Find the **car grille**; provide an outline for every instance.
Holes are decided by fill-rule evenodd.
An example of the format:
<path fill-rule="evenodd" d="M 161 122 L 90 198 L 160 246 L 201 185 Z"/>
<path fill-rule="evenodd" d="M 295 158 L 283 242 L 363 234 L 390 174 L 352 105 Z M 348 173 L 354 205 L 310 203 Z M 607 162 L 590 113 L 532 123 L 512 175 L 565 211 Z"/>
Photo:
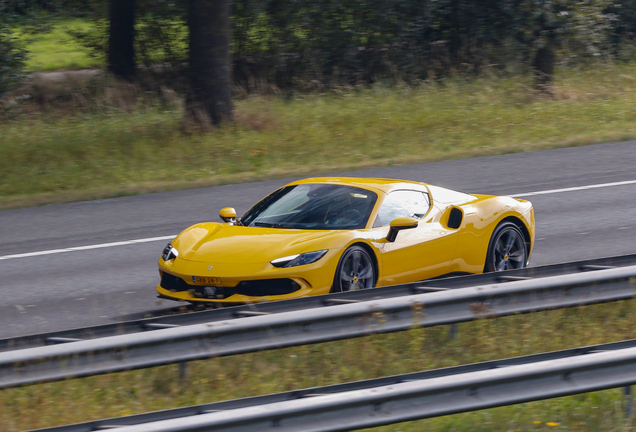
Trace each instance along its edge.
<path fill-rule="evenodd" d="M 186 291 L 192 287 L 182 279 L 178 277 L 171 274 L 165 272 L 161 272 L 161 280 L 160 284 L 163 288 L 173 292 Z"/>
<path fill-rule="evenodd" d="M 216 287 L 212 290 L 205 286 L 191 285 L 182 279 L 178 277 L 162 271 L 162 276 L 160 284 L 163 288 L 173 292 L 189 291 L 194 296 L 198 298 L 210 298 L 223 299 L 229 297 L 234 294 L 239 294 L 254 297 L 289 294 L 299 290 L 301 287 L 295 280 L 285 278 L 243 281 L 233 287 Z"/>
<path fill-rule="evenodd" d="M 282 279 L 270 279 L 246 281 L 241 282 L 235 287 L 236 293 L 251 296 L 259 296 L 278 295 L 289 294 L 299 290 L 301 288 L 299 284 L 291 279 Z"/>

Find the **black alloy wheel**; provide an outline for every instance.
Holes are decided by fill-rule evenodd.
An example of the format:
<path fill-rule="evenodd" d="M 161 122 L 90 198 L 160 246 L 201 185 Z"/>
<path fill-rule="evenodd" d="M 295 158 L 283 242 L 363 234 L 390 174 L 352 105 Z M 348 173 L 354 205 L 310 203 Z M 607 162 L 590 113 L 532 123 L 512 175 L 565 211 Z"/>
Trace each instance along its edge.
<path fill-rule="evenodd" d="M 528 256 L 524 237 L 518 226 L 510 222 L 504 222 L 496 228 L 491 239 L 486 260 L 484 272 L 490 272 L 524 268 L 526 265 Z"/>
<path fill-rule="evenodd" d="M 367 250 L 359 246 L 352 246 L 344 252 L 341 258 L 336 271 L 332 292 L 338 292 L 351 291 L 370 288 L 374 286 L 376 278 L 376 272 L 373 260 Z"/>

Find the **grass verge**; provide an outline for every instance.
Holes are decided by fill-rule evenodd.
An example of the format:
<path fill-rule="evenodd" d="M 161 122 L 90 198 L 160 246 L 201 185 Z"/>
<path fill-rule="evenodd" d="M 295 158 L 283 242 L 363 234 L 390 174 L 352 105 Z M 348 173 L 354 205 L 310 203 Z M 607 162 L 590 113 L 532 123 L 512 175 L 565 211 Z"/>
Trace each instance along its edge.
<path fill-rule="evenodd" d="M 460 325 L 458 339 L 449 339 L 447 326 L 426 329 L 415 328 L 405 332 L 354 339 L 194 362 L 189 364 L 187 378 L 181 382 L 177 365 L 0 391 L 0 430 L 10 432 L 210 402 L 397 374 L 626 339 L 635 338 L 636 300 L 477 321 Z M 383 431 L 415 432 L 420 430 L 470 432 L 558 430 L 563 431 L 631 431 L 631 421 L 623 418 L 621 391 L 617 389 L 407 423 L 379 428 Z"/>
<path fill-rule="evenodd" d="M 315 175 L 351 169 L 407 164 L 633 139 L 636 135 L 636 118 L 632 114 L 636 100 L 636 66 L 616 66 L 584 71 L 561 72 L 555 98 L 539 98 L 532 90 L 515 80 L 488 79 L 466 82 L 458 80 L 412 88 L 351 89 L 329 94 L 301 96 L 290 100 L 261 96 L 236 101 L 236 124 L 204 133 L 186 130 L 182 122 L 181 103 L 172 91 L 165 90 L 160 100 L 151 99 L 141 90 L 104 85 L 89 79 L 75 89 L 59 90 L 54 83 L 31 87 L 23 102 L 6 109 L 18 114 L 0 124 L 0 208 L 5 208 L 248 181 L 265 178 Z"/>

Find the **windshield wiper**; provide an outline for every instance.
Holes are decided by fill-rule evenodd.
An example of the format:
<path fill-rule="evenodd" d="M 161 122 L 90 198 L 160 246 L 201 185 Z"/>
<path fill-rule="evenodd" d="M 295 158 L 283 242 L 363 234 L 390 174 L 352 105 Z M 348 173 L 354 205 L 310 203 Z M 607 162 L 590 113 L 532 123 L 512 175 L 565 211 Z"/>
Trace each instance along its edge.
<path fill-rule="evenodd" d="M 254 222 L 254 226 L 262 227 L 279 228 L 285 228 L 285 226 L 284 224 L 276 223 L 270 223 L 258 222 Z"/>

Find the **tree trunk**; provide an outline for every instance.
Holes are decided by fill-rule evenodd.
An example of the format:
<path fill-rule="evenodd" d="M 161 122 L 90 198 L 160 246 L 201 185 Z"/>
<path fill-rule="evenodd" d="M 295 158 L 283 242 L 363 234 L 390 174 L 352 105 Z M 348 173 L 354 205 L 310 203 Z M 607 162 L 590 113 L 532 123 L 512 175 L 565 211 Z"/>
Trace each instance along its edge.
<path fill-rule="evenodd" d="M 555 55 L 553 46 L 549 43 L 537 51 L 533 63 L 535 74 L 535 89 L 551 94 L 552 90 L 554 73 Z"/>
<path fill-rule="evenodd" d="M 206 116 L 215 125 L 225 122 L 233 122 L 233 109 L 231 95 L 230 23 L 230 0 L 190 0 L 188 16 L 188 23 L 190 32 L 189 41 L 189 58 L 190 90 L 187 100 L 187 113 L 199 121 L 203 120 L 201 116 Z"/>
<path fill-rule="evenodd" d="M 108 55 L 108 70 L 114 74 L 117 78 L 131 80 L 135 78 L 135 54 L 134 50 L 135 28 L 135 14 L 136 0 L 110 0 L 110 21 Z"/>

